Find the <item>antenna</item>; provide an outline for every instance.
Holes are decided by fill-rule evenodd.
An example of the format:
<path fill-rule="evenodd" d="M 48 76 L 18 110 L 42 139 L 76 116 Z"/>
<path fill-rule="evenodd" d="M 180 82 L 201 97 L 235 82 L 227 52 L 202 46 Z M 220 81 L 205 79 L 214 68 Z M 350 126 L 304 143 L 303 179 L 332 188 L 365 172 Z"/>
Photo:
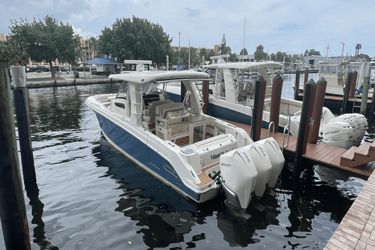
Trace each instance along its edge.
<path fill-rule="evenodd" d="M 343 42 L 341 42 L 342 46 L 342 49 L 341 60 L 343 60 L 344 52 L 345 43 Z"/>
<path fill-rule="evenodd" d="M 246 17 L 244 17 L 244 23 L 243 38 L 243 47 L 242 52 L 243 50 L 243 56 L 244 54 L 245 50 L 244 52 L 245 46 L 245 39 L 246 25 Z"/>
<path fill-rule="evenodd" d="M 328 56 L 329 48 L 330 50 L 329 44 L 328 44 L 326 48 L 326 61 L 328 61 Z"/>

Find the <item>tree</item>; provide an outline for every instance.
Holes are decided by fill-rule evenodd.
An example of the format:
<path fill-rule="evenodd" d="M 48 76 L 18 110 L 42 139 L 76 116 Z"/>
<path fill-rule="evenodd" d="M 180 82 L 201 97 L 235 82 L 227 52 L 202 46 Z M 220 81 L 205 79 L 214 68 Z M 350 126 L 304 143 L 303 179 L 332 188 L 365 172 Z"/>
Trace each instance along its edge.
<path fill-rule="evenodd" d="M 244 48 L 240 51 L 240 55 L 248 55 L 248 52 L 246 48 Z"/>
<path fill-rule="evenodd" d="M 262 45 L 258 45 L 255 52 L 254 53 L 254 57 L 256 61 L 259 61 L 267 59 L 268 56 L 267 53 L 264 52 L 264 47 Z"/>
<path fill-rule="evenodd" d="M 19 46 L 19 45 L 14 43 L 14 41 L 10 40 L 11 41 L 0 42 L 0 60 L 15 65 L 26 65 L 28 61 L 29 56 L 24 49 Z"/>
<path fill-rule="evenodd" d="M 360 60 L 370 61 L 371 60 L 370 56 L 369 56 L 366 54 L 357 54 L 359 55 L 355 55 L 355 59 Z"/>
<path fill-rule="evenodd" d="M 164 63 L 166 55 L 172 54 L 170 45 L 171 41 L 168 34 L 165 33 L 160 25 L 152 23 L 146 19 L 138 18 L 133 16 L 132 18 L 127 18 L 117 19 L 111 28 L 104 28 L 100 36 L 98 45 L 101 52 L 107 55 L 111 55 L 112 57 L 122 61 L 125 59 L 146 59 L 151 60 L 156 63 Z"/>
<path fill-rule="evenodd" d="M 322 55 L 320 53 L 320 51 L 317 51 L 314 49 L 307 50 L 307 48 L 304 53 L 304 56 L 312 56 L 316 55 L 314 56 L 318 56 Z"/>
<path fill-rule="evenodd" d="M 99 52 L 103 54 L 103 55 L 110 56 L 112 52 L 113 51 L 114 51 L 113 43 L 112 42 L 114 39 L 112 30 L 109 28 L 105 27 L 102 31 L 102 33 L 99 38 L 98 42 L 98 46 Z"/>
<path fill-rule="evenodd" d="M 74 34 L 73 30 L 70 24 L 65 24 L 56 20 L 52 17 L 47 15 L 43 20 L 34 20 L 31 22 L 22 19 L 18 22 L 13 20 L 10 29 L 12 34 L 12 38 L 16 44 L 25 49 L 30 56 L 32 60 L 41 61 L 46 60 L 50 65 L 51 72 L 53 79 L 55 76 L 55 72 L 52 67 L 52 62 L 57 59 L 61 62 L 75 63 L 78 53 L 77 49 L 79 41 L 78 36 Z"/>

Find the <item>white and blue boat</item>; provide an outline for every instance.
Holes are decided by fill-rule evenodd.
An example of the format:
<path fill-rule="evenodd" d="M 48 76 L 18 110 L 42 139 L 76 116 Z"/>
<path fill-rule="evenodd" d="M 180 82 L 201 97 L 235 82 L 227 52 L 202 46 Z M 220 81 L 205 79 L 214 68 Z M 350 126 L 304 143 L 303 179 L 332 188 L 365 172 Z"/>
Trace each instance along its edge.
<path fill-rule="evenodd" d="M 262 196 L 267 186 L 274 187 L 284 163 L 284 158 L 280 149 L 276 142 L 271 138 L 254 143 L 246 131 L 229 123 L 207 115 L 203 114 L 195 83 L 209 79 L 207 73 L 187 71 L 180 72 L 172 71 L 145 71 L 123 74 L 110 75 L 109 78 L 124 81 L 117 94 L 109 94 L 97 95 L 87 98 L 86 103 L 96 114 L 104 137 L 118 150 L 151 174 L 183 195 L 199 203 L 212 199 L 216 196 L 219 188 L 224 187 L 229 203 L 243 209 L 247 207 L 254 192 L 256 196 Z M 187 91 L 184 100 L 180 102 L 175 102 L 166 98 L 166 93 L 156 87 L 177 82 L 184 85 Z"/>

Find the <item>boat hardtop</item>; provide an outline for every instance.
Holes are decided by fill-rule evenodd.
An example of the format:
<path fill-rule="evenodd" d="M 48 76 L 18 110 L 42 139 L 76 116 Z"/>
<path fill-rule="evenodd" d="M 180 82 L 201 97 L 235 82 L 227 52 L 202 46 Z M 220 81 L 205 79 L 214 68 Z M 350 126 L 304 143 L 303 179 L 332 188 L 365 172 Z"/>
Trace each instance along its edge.
<path fill-rule="evenodd" d="M 256 71 L 270 69 L 281 69 L 283 66 L 283 64 L 276 62 L 270 61 L 266 61 L 268 62 L 230 62 L 211 64 L 205 65 L 204 68 L 211 69 L 219 69 L 217 68 L 225 69 L 229 69 L 248 70 L 252 70 Z"/>
<path fill-rule="evenodd" d="M 206 73 L 202 72 L 190 71 L 143 71 L 141 72 L 132 72 L 125 74 L 115 74 L 109 75 L 109 79 L 120 80 L 130 82 L 137 84 L 143 84 L 151 82 L 157 82 L 183 80 L 202 80 L 209 79 L 209 77 Z"/>
<path fill-rule="evenodd" d="M 280 63 L 270 61 L 268 62 L 233 62 L 220 64 L 219 63 L 218 68 L 224 68 L 246 70 L 254 70 L 267 69 L 271 69 L 282 68 L 283 65 Z"/>

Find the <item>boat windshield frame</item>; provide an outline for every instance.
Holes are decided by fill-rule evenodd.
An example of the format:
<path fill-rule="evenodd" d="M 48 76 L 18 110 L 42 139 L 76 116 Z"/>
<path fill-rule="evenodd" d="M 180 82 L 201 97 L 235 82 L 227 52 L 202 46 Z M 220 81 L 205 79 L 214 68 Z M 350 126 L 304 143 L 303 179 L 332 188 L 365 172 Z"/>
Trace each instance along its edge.
<path fill-rule="evenodd" d="M 126 81 L 122 81 L 118 90 L 115 98 L 121 98 L 126 99 L 128 88 L 128 84 L 130 84 Z"/>

